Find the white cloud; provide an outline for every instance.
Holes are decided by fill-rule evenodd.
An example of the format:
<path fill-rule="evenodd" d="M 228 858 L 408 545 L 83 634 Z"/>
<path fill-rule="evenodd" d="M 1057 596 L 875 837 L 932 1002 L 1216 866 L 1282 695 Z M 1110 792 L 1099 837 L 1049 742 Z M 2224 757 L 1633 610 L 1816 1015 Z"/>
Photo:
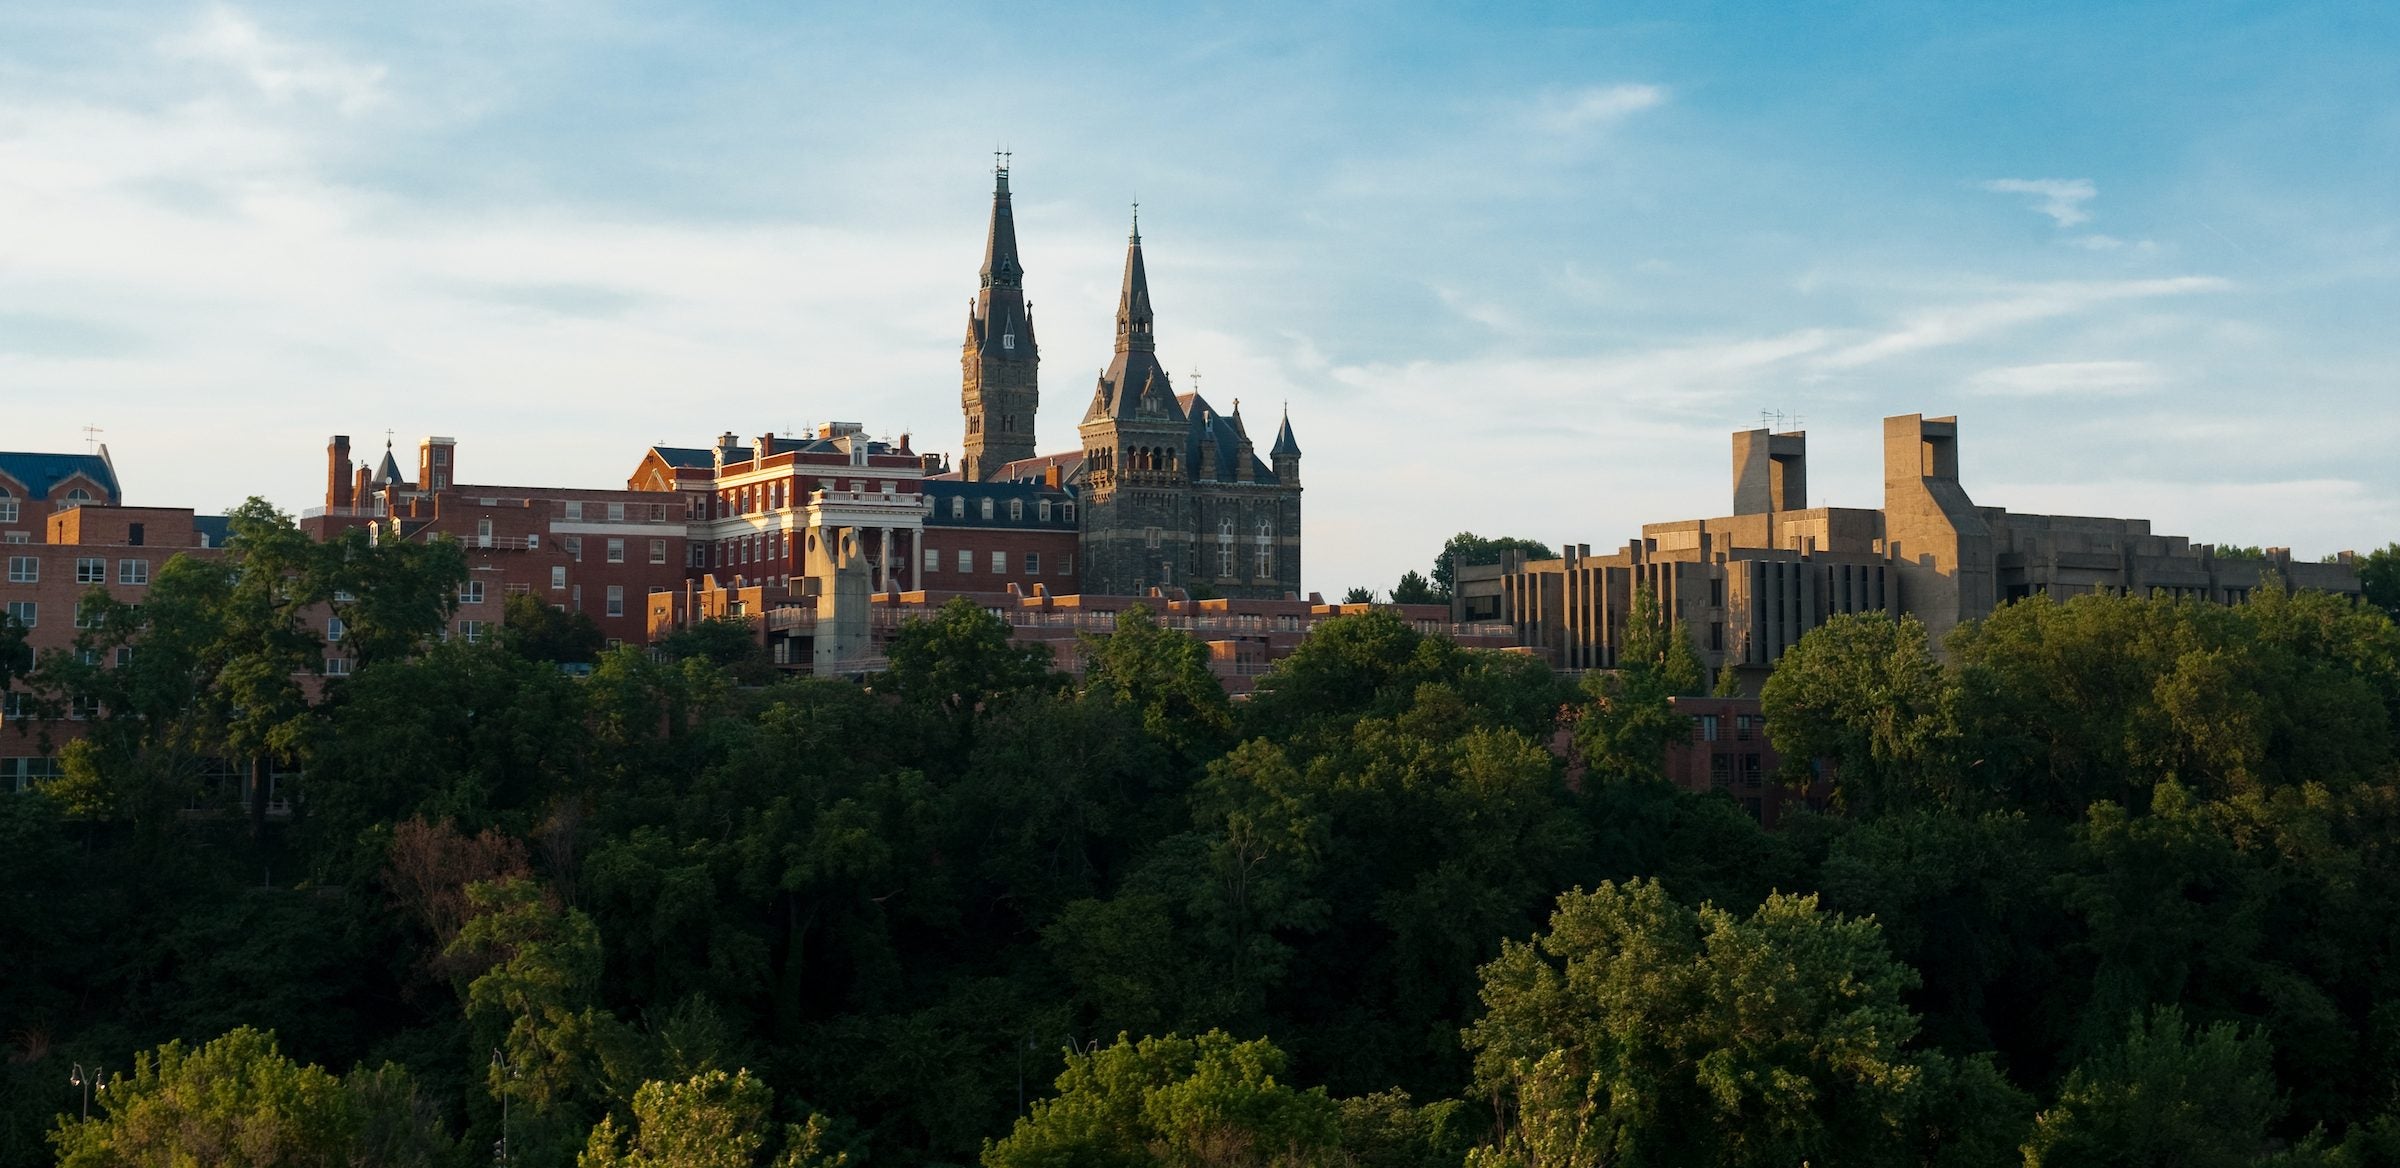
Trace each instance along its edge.
<path fill-rule="evenodd" d="M 324 100 L 346 115 L 360 113 L 384 100 L 385 66 L 353 62 L 330 50 L 272 38 L 255 21 L 228 5 L 212 7 L 191 30 L 161 46 L 170 56 L 228 67 L 249 82 L 261 94 L 275 102 Z"/>
<path fill-rule="evenodd" d="M 1846 369 L 1859 367 L 1909 353 L 1971 341 L 2032 322 L 2074 314 L 2108 302 L 2185 295 L 2226 290 L 2231 283 L 2217 277 L 2187 276 L 2123 281 L 2066 282 L 2035 286 L 1990 300 L 1926 310 L 1907 317 L 1899 326 L 1826 355 L 1819 363 L 1828 368 Z"/>
<path fill-rule="evenodd" d="M 2097 196 L 2096 186 L 2089 179 L 1993 179 L 1980 184 L 1982 189 L 1999 193 L 2026 194 L 2038 196 L 2034 209 L 2052 218 L 2059 227 L 2071 227 L 2088 221 L 2091 216 L 2083 206 Z"/>
<path fill-rule="evenodd" d="M 1552 93 L 1541 100 L 1538 113 L 1540 123 L 1554 134 L 1571 134 L 1616 122 L 1631 114 L 1657 106 L 1665 100 L 1666 93 L 1661 87 L 1648 84 L 1621 84 L 1613 86 L 1596 86 L 1565 93 Z"/>
<path fill-rule="evenodd" d="M 2148 362 L 2131 360 L 2109 360 L 2018 365 L 1985 370 L 1969 380 L 1969 391 L 1987 396 L 2036 397 L 2069 394 L 2084 396 L 2120 396 L 2147 392 L 2164 380 L 2161 371 Z"/>

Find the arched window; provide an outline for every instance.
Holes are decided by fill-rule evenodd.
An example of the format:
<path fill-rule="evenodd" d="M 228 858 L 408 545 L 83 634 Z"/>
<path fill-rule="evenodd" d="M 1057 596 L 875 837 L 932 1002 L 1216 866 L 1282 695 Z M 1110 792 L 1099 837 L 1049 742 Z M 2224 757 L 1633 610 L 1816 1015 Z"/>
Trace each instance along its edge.
<path fill-rule="evenodd" d="M 93 497 L 83 489 L 78 487 L 69 491 L 65 496 L 60 509 L 71 509 L 79 507 L 93 501 Z"/>
<path fill-rule="evenodd" d="M 963 497 L 952 497 L 951 515 L 952 519 L 963 519 L 965 515 L 965 501 Z"/>
<path fill-rule="evenodd" d="M 1018 499 L 1012 499 L 1009 504 L 1009 518 L 1011 522 L 1021 522 L 1023 518 L 1023 501 Z"/>
<path fill-rule="evenodd" d="M 1262 519 L 1259 524 L 1256 539 L 1256 553 L 1255 576 L 1260 579 L 1272 579 L 1275 574 L 1275 562 L 1272 524 L 1270 520 Z"/>
<path fill-rule="evenodd" d="M 4 486 L 0 486 L 0 523 L 17 523 L 20 518 L 20 504 L 13 494 Z"/>
<path fill-rule="evenodd" d="M 1235 573 L 1235 527 L 1233 519 L 1229 517 L 1222 520 L 1218 535 L 1219 569 L 1218 574 L 1222 577 L 1232 577 Z"/>

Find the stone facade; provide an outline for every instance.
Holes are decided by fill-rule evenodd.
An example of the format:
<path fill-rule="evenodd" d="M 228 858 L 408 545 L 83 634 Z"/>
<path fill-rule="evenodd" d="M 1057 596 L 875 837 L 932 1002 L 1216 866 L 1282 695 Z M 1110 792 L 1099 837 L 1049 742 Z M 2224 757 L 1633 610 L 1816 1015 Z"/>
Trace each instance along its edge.
<path fill-rule="evenodd" d="M 1564 669 L 1613 668 L 1637 588 L 1650 587 L 1667 617 L 1685 623 L 1704 665 L 1738 670 L 1753 688 L 1786 648 L 1836 614 L 1867 612 L 1915 615 L 1935 641 L 2011 599 L 2101 592 L 2239 602 L 2266 582 L 2356 596 L 2360 591 L 2354 556 L 2346 552 L 2323 564 L 2295 560 L 2286 549 L 2268 549 L 2264 560 L 2221 557 L 2212 546 L 2152 533 L 2147 520 L 2022 514 L 1974 503 L 1960 483 L 1957 419 L 1909 415 L 1884 419 L 1885 500 L 1882 509 L 1807 507 L 1805 434 L 1744 431 L 1733 435 L 1733 516 L 1648 524 L 1621 552 L 1594 557 L 1587 545 L 1569 545 L 1559 559 L 1454 567 L 1456 620 L 1507 620 L 1534 647 Z"/>
<path fill-rule="evenodd" d="M 1236 401 L 1231 412 L 1220 411 L 1196 392 L 1178 394 L 1155 349 L 1154 319 L 1138 222 L 1129 237 L 1116 321 L 1115 352 L 1080 423 L 1081 451 L 1036 457 L 1031 438 L 1038 393 L 1038 362 L 1021 277 L 1006 168 L 998 172 L 984 264 L 962 359 L 962 407 L 968 424 L 957 478 L 963 484 L 1037 484 L 1066 492 L 1079 521 L 1076 582 L 1084 594 L 1141 595 L 1156 587 L 1227 597 L 1278 599 L 1300 595 L 1302 544 L 1300 451 L 1286 414 L 1263 459 Z"/>

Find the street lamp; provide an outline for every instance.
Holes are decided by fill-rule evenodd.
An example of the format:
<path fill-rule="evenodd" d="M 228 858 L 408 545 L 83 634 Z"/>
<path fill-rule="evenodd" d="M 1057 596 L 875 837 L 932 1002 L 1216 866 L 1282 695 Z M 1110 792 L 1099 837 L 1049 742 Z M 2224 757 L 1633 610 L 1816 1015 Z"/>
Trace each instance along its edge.
<path fill-rule="evenodd" d="M 102 1078 L 105 1070 L 96 1064 L 88 1073 L 80 1063 L 71 1064 L 70 1085 L 81 1090 L 82 1108 L 82 1118 L 88 1121 L 91 1096 L 96 1085 L 104 1092 L 105 1088 Z"/>
<path fill-rule="evenodd" d="M 491 1055 L 491 1066 L 499 1072 L 502 1079 L 500 1093 L 503 1110 L 501 1138 L 494 1143 L 494 1164 L 504 1166 L 510 1163 L 508 1145 L 508 1122 L 509 1100 L 508 1079 L 515 1077 L 517 1070 L 500 1048 L 493 1048 Z"/>

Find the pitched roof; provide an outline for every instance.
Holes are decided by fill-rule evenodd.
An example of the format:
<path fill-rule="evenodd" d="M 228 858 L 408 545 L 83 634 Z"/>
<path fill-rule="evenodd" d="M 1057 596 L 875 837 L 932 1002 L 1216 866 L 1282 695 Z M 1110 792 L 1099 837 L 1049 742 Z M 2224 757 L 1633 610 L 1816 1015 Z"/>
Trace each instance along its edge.
<path fill-rule="evenodd" d="M 0 472 L 24 485 L 34 499 L 46 498 L 56 486 L 74 475 L 82 474 L 103 487 L 107 503 L 121 502 L 121 489 L 110 462 L 103 455 L 30 452 L 0 452 Z"/>
<path fill-rule="evenodd" d="M 1213 450 L 1214 479 L 1221 482 L 1238 480 L 1246 433 L 1238 414 L 1229 415 L 1220 413 L 1197 393 L 1182 396 L 1180 403 L 1185 407 L 1189 423 L 1184 463 L 1196 479 L 1203 464 L 1202 450 Z M 1253 454 L 1249 455 L 1251 481 L 1265 483 L 1278 481 L 1272 469 Z"/>
<path fill-rule="evenodd" d="M 1289 417 L 1287 405 L 1270 453 L 1272 457 L 1280 458 L 1285 456 L 1300 457 L 1302 453 L 1294 437 Z"/>

